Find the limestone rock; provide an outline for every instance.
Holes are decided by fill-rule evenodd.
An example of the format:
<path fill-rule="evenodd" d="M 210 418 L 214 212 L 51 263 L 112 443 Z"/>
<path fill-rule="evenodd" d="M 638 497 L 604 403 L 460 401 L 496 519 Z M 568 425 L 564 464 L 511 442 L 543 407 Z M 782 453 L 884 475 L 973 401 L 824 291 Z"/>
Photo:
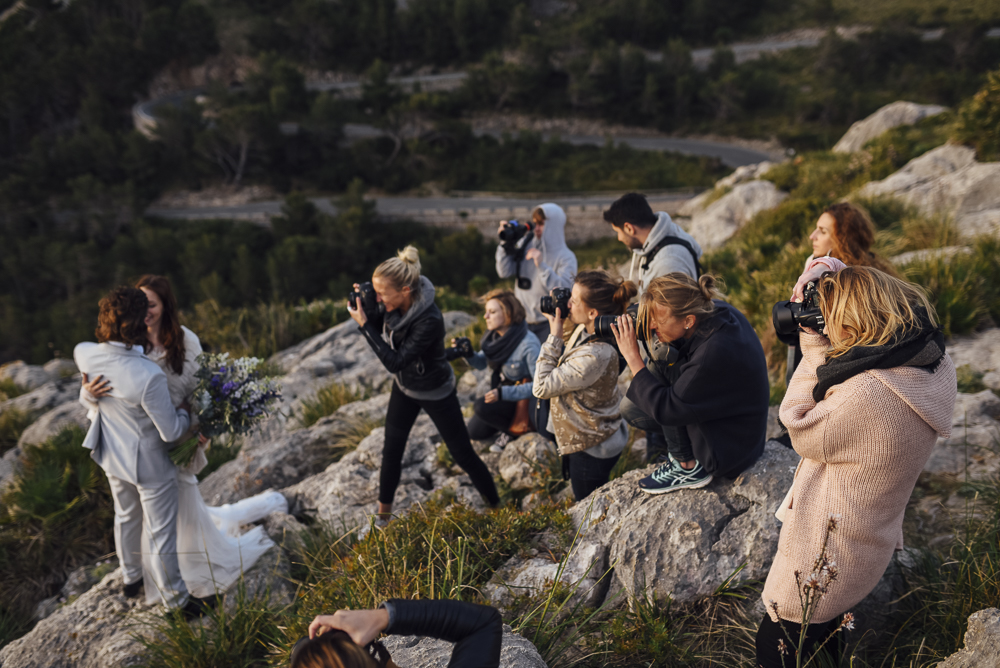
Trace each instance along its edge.
<path fill-rule="evenodd" d="M 328 466 L 325 470 L 281 491 L 288 498 L 292 514 L 299 516 L 309 514 L 346 532 L 358 530 L 367 525 L 377 502 L 382 449 L 384 444 L 384 428 L 377 428 L 361 442 L 356 450 L 346 455 L 339 461 Z M 402 462 L 401 480 L 394 499 L 394 512 L 402 512 L 415 503 L 422 502 L 429 498 L 436 483 L 439 487 L 448 476 L 437 461 L 437 447 L 440 437 L 427 415 L 420 415 L 411 431 Z"/>
<path fill-rule="evenodd" d="M 209 505 L 215 506 L 234 502 L 268 489 L 280 489 L 294 484 L 323 469 L 330 460 L 332 453 L 329 448 L 352 418 L 377 416 L 384 413 L 388 398 L 388 394 L 342 406 L 337 412 L 320 420 L 309 428 L 286 431 L 280 422 L 272 420 L 246 438 L 238 456 L 205 478 L 199 485 L 203 497 Z"/>
<path fill-rule="evenodd" d="M 145 596 L 127 600 L 121 592 L 123 582 L 120 568 L 112 572 L 74 601 L 59 608 L 50 616 L 40 622 L 29 633 L 0 649 L 0 665 L 4 668 L 39 668 L 43 666 L 72 666 L 76 668 L 97 668 L 140 665 L 144 662 L 142 643 L 135 637 L 156 638 L 155 626 L 161 613 L 162 606 L 145 604 Z M 261 557 L 255 566 L 244 575 L 243 582 L 248 596 L 252 598 L 269 594 L 269 601 L 276 605 L 290 602 L 292 593 L 288 580 L 288 564 L 276 547 Z M 227 594 L 225 605 L 234 606 L 234 596 Z"/>
<path fill-rule="evenodd" d="M 1000 459 L 995 451 L 995 442 L 1000 430 L 1000 399 L 988 389 L 975 394 L 958 393 L 952 419 L 952 435 L 947 439 L 939 439 L 924 469 L 927 473 L 963 476 L 967 471 L 973 478 L 982 478 L 1000 469 Z"/>
<path fill-rule="evenodd" d="M 54 380 L 53 376 L 41 366 L 35 365 L 29 365 L 22 361 L 14 361 L 0 366 L 0 380 L 9 380 L 18 386 L 30 391 Z"/>
<path fill-rule="evenodd" d="M 524 435 L 515 440 L 508 443 L 500 457 L 499 468 L 501 477 L 515 490 L 527 490 L 538 486 L 538 473 L 541 469 L 550 467 L 553 462 L 557 461 L 557 452 L 554 444 L 539 434 L 533 432 Z"/>
<path fill-rule="evenodd" d="M 394 664 L 408 668 L 444 668 L 448 666 L 454 644 L 446 641 L 426 637 L 408 636 L 390 636 L 382 641 L 391 654 Z M 522 636 L 513 632 L 509 626 L 504 625 L 500 661 L 500 668 L 546 668 L 546 664 L 533 644 Z"/>
<path fill-rule="evenodd" d="M 965 239 L 981 234 L 996 233 L 1000 228 L 1000 163 L 982 163 L 975 161 L 975 151 L 969 147 L 946 144 L 915 158 L 898 171 L 883 180 L 868 183 L 856 193 L 862 197 L 893 196 L 915 207 L 928 216 L 943 215 L 953 217 L 959 233 Z"/>
<path fill-rule="evenodd" d="M 779 190 L 771 181 L 755 180 L 736 185 L 732 190 L 700 212 L 694 215 L 688 228 L 689 232 L 706 251 L 718 248 L 758 213 L 778 206 L 789 195 Z"/>
<path fill-rule="evenodd" d="M 320 388 L 334 380 L 355 387 L 368 387 L 380 392 L 388 389 L 391 377 L 379 361 L 354 322 L 348 320 L 302 342 L 271 357 L 268 361 L 281 367 L 286 374 L 281 377 L 282 389 L 281 408 L 294 410 L 302 399 L 311 396 Z M 444 317 L 447 336 L 475 321 L 474 317 L 464 312 L 446 312 Z"/>
<path fill-rule="evenodd" d="M 18 447 L 22 448 L 29 444 L 40 444 L 53 437 L 68 426 L 77 426 L 84 430 L 89 429 L 90 423 L 86 416 L 87 411 L 79 401 L 74 400 L 55 407 L 42 415 L 23 432 L 18 442 Z"/>
<path fill-rule="evenodd" d="M 947 349 L 956 367 L 969 366 L 975 371 L 982 373 L 994 371 L 1000 372 L 1000 328 L 994 328 L 969 336 L 954 337 L 947 345 Z"/>
<path fill-rule="evenodd" d="M 608 568 L 608 551 L 599 543 L 589 542 L 574 547 L 563 559 L 564 565 L 548 556 L 537 556 L 526 558 L 514 557 L 498 570 L 484 587 L 483 592 L 492 605 L 505 610 L 521 595 L 535 595 L 542 591 L 559 576 L 559 581 L 573 591 L 566 608 L 570 609 L 579 604 L 589 607 L 596 607 L 605 599 L 611 578 Z"/>
<path fill-rule="evenodd" d="M 79 398 L 80 384 L 80 376 L 51 380 L 22 395 L 0 403 L 0 413 L 12 408 L 31 414 L 39 414 Z"/>
<path fill-rule="evenodd" d="M 580 532 L 576 547 L 580 556 L 571 553 L 566 584 L 574 585 L 592 563 L 596 565 L 586 577 L 613 567 L 606 599 L 624 594 L 626 599 L 646 591 L 660 599 L 668 595 L 676 602 L 687 602 L 710 594 L 745 561 L 740 579 L 765 579 L 775 553 L 780 526 L 773 514 L 791 484 L 799 456 L 772 440 L 757 463 L 733 481 L 717 480 L 702 490 L 685 490 L 657 497 L 641 493 L 636 483 L 654 469 L 634 470 L 604 486 L 568 511 Z M 515 557 L 499 572 L 526 594 L 538 593 L 536 584 L 551 578 L 549 564 L 525 564 L 521 557 Z M 498 601 L 504 596 L 493 589 Z"/>
<path fill-rule="evenodd" d="M 293 516 L 287 513 L 275 512 L 268 515 L 263 522 L 264 529 L 273 542 L 287 551 L 294 552 L 302 545 L 302 533 L 308 529 Z"/>
<path fill-rule="evenodd" d="M 714 197 L 719 189 L 728 191 L 739 184 L 758 179 L 773 167 L 774 163 L 767 161 L 760 163 L 740 166 L 735 169 L 733 173 L 717 181 L 713 189 L 706 191 L 687 201 L 678 211 L 677 216 L 684 218 L 690 218 L 704 211 L 708 201 Z"/>
<path fill-rule="evenodd" d="M 990 608 L 972 614 L 968 620 L 968 627 L 965 637 L 965 647 L 938 664 L 938 668 L 993 668 L 1000 664 L 1000 609 Z"/>
<path fill-rule="evenodd" d="M 79 371 L 75 363 L 72 359 L 64 358 L 54 358 L 42 366 L 44 371 L 49 374 L 52 379 L 56 379 L 68 377 L 76 375 Z"/>
<path fill-rule="evenodd" d="M 20 448 L 15 447 L 7 451 L 0 460 L 0 494 L 2 494 L 13 481 L 14 477 L 20 469 L 20 464 L 21 452 Z"/>
<path fill-rule="evenodd" d="M 845 153 L 851 153 L 861 150 L 865 144 L 889 130 L 902 125 L 912 125 L 925 118 L 937 115 L 948 109 L 937 105 L 924 105 L 903 101 L 897 101 L 881 108 L 865 119 L 855 122 L 833 148 L 832 152 Z"/>

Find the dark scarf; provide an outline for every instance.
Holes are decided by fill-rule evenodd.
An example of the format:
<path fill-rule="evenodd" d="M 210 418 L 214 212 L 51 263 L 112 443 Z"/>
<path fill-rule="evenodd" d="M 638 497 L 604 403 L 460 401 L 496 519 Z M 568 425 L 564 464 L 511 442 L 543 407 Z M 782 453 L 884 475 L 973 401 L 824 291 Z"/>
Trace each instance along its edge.
<path fill-rule="evenodd" d="M 491 369 L 496 369 L 502 366 L 514 351 L 524 338 L 528 330 L 525 322 L 509 325 L 505 334 L 501 336 L 494 330 L 488 331 L 481 340 L 481 348 L 487 359 L 488 364 Z"/>
<path fill-rule="evenodd" d="M 921 368 L 931 373 L 935 372 L 943 357 L 945 350 L 944 337 L 939 327 L 932 325 L 925 311 L 918 310 L 919 326 L 910 330 L 891 343 L 881 346 L 859 346 L 851 349 L 845 354 L 839 357 L 831 358 L 824 364 L 817 368 L 818 381 L 813 390 L 813 397 L 816 402 L 823 400 L 829 389 L 865 371 L 875 369 L 889 369 L 904 366 Z"/>

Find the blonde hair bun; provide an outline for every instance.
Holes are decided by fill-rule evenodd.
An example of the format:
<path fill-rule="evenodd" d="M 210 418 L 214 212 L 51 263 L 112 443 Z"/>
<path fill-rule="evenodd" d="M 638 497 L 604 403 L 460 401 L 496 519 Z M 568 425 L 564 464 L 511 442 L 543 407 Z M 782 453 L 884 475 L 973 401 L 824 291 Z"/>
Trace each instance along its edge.
<path fill-rule="evenodd" d="M 420 268 L 419 253 L 417 248 L 411 245 L 408 245 L 397 253 L 398 259 L 407 264 L 415 266 L 415 270 L 419 272 Z"/>

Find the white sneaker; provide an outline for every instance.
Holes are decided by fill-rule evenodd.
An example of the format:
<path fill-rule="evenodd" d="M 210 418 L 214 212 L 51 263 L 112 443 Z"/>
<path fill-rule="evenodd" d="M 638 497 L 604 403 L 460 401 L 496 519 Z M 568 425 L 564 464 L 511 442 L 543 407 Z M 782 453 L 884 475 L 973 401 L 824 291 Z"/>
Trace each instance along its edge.
<path fill-rule="evenodd" d="M 507 445 L 512 439 L 507 433 L 501 433 L 497 438 L 495 442 L 490 446 L 489 451 L 493 453 L 502 453 Z"/>

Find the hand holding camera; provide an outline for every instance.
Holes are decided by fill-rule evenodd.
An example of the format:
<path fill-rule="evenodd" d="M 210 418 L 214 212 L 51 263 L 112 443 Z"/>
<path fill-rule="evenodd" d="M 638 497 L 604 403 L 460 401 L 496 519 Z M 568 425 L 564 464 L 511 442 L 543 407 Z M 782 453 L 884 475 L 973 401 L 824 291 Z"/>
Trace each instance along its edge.
<path fill-rule="evenodd" d="M 452 340 L 452 347 L 445 349 L 445 354 L 446 360 L 451 361 L 460 358 L 471 358 L 475 353 L 470 339 L 466 337 L 459 337 Z"/>
<path fill-rule="evenodd" d="M 355 320 L 362 327 L 368 320 L 376 318 L 380 311 L 380 307 L 375 290 L 371 281 L 359 284 L 355 283 L 353 291 L 348 294 L 348 312 L 351 318 Z"/>
<path fill-rule="evenodd" d="M 571 289 L 565 288 L 554 288 L 549 296 L 543 296 L 540 301 L 539 309 L 550 323 L 550 334 L 561 338 L 563 334 L 563 323 L 569 312 L 569 305 L 568 303 L 572 293 Z"/>
<path fill-rule="evenodd" d="M 825 330 L 825 320 L 819 306 L 816 281 L 808 281 L 802 291 L 802 302 L 784 301 L 776 303 L 772 311 L 772 319 L 776 334 L 784 336 L 794 334 L 800 327 L 807 332 L 814 332 L 824 336 Z"/>

